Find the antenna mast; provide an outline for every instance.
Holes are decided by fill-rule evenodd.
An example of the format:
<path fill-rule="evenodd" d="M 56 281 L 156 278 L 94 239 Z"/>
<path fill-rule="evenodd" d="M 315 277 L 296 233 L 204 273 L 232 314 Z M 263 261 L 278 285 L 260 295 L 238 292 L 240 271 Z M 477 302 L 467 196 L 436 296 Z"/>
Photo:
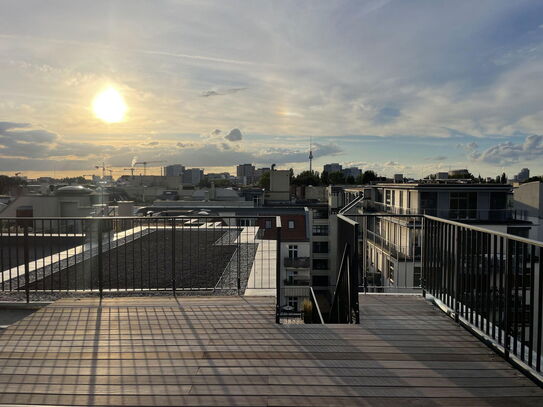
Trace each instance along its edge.
<path fill-rule="evenodd" d="M 312 175 L 312 162 L 313 158 L 312 147 L 312 138 L 310 135 L 309 152 L 309 170 Z"/>

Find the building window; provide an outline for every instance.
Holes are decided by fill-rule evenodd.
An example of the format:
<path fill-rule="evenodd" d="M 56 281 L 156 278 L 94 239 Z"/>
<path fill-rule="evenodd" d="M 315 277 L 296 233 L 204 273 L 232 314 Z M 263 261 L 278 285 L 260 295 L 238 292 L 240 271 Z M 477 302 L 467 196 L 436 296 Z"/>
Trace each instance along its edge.
<path fill-rule="evenodd" d="M 328 268 L 328 259 L 313 259 L 313 269 L 316 270 L 327 270 Z"/>
<path fill-rule="evenodd" d="M 313 286 L 319 286 L 321 287 L 328 286 L 328 276 L 324 275 L 315 275 L 311 278 L 313 278 Z"/>
<path fill-rule="evenodd" d="M 313 225 L 313 235 L 318 236 L 327 236 L 328 234 L 328 225 Z"/>
<path fill-rule="evenodd" d="M 392 201 L 391 196 L 391 190 L 385 190 L 385 204 L 387 205 L 391 205 Z"/>
<path fill-rule="evenodd" d="M 288 223 L 288 227 L 289 229 L 293 229 L 295 228 L 295 224 L 294 220 L 289 220 Z"/>
<path fill-rule="evenodd" d="M 293 297 L 289 296 L 288 298 L 287 296 L 287 306 L 292 307 L 293 310 L 296 311 L 298 310 L 298 297 Z"/>
<path fill-rule="evenodd" d="M 394 282 L 394 263 L 393 263 L 387 259 L 386 261 L 387 269 L 386 268 L 387 274 L 387 278 L 389 281 L 389 282 L 393 284 Z"/>
<path fill-rule="evenodd" d="M 248 219 L 240 218 L 242 219 L 238 219 L 238 226 L 246 227 L 251 226 L 255 226 L 255 220 L 253 219 Z"/>
<path fill-rule="evenodd" d="M 270 220 L 266 220 L 265 223 L 265 228 L 267 229 L 271 229 L 272 227 L 272 221 Z"/>
<path fill-rule="evenodd" d="M 450 192 L 450 210 L 449 215 L 451 219 L 475 219 L 477 214 L 477 192 Z"/>
<path fill-rule="evenodd" d="M 328 253 L 329 251 L 328 246 L 328 242 L 313 242 L 313 252 L 316 253 Z"/>
<path fill-rule="evenodd" d="M 288 252 L 289 258 L 293 259 L 298 257 L 298 245 L 289 245 L 288 248 Z"/>

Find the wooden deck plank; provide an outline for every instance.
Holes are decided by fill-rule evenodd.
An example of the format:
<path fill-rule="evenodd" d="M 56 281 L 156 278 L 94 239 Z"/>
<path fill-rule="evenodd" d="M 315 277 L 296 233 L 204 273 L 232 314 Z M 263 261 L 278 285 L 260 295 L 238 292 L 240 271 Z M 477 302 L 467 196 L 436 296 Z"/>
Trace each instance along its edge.
<path fill-rule="evenodd" d="M 269 298 L 247 299 L 236 297 L 188 297 L 112 298 L 101 301 L 95 298 L 62 299 L 24 319 L 0 334 L 0 404 L 75 405 L 339 405 L 405 405 L 476 406 L 542 405 L 543 391 L 461 328 L 420 298 L 405 296 L 361 296 L 361 325 L 275 325 L 274 320 L 274 300 Z"/>

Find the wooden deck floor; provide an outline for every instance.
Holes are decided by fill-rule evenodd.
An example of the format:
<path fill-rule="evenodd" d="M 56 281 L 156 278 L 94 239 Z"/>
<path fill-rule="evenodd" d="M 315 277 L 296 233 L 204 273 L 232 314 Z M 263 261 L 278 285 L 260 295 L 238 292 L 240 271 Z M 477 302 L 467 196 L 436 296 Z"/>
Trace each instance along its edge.
<path fill-rule="evenodd" d="M 127 298 L 105 299 L 101 305 L 97 299 L 63 299 L 33 314 L 4 331 L 0 336 L 0 404 L 79 405 L 161 405 L 366 406 L 502 406 L 543 406 L 543 391 L 421 298 L 409 296 L 372 296 L 361 296 L 361 326 L 331 325 L 274 325 L 274 300 L 266 298 L 212 297 L 166 298 Z"/>

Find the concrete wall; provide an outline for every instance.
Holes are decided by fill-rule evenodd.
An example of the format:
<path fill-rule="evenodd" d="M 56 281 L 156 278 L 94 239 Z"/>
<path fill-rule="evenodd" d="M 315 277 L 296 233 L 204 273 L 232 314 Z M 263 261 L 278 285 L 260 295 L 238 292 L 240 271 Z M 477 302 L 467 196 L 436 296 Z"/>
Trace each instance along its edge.
<path fill-rule="evenodd" d="M 543 218 L 543 183 L 536 181 L 522 184 L 514 190 L 515 209 L 523 210 L 527 211 L 528 216 Z"/>

